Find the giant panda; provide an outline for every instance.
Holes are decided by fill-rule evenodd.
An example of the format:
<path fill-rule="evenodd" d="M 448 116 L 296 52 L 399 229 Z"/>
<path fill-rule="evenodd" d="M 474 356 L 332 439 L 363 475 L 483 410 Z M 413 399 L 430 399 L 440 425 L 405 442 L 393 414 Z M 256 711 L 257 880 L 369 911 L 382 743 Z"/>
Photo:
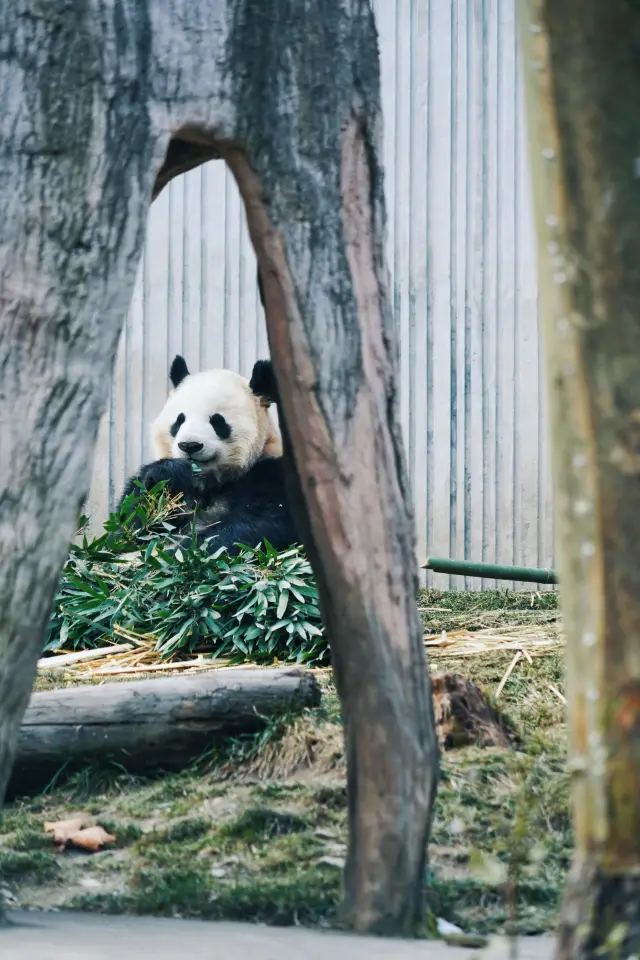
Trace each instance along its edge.
<path fill-rule="evenodd" d="M 121 516 L 124 502 L 140 482 L 147 490 L 164 480 L 171 495 L 182 494 L 184 508 L 173 523 L 178 534 L 190 531 L 194 514 L 199 543 L 209 539 L 212 552 L 224 546 L 230 554 L 237 553 L 239 543 L 254 547 L 267 540 L 280 552 L 299 542 L 286 495 L 280 432 L 269 408 L 277 402 L 277 389 L 270 361 L 256 361 L 250 381 L 231 370 L 217 369 L 191 374 L 183 357 L 178 355 L 172 362 L 169 375 L 173 389 L 152 427 L 153 443 L 157 459 L 141 468 L 137 475 L 128 479 L 118 507 Z"/>

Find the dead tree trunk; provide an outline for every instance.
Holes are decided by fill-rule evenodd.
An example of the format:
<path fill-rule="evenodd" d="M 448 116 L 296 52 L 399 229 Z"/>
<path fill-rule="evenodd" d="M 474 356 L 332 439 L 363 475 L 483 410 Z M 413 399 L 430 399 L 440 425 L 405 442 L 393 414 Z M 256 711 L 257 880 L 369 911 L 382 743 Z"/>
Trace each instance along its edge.
<path fill-rule="evenodd" d="M 522 0 L 522 33 L 526 50 L 531 150 L 539 240 L 542 308 L 551 391 L 561 589 L 567 639 L 567 670 L 576 849 L 560 926 L 559 957 L 631 956 L 640 953 L 640 113 L 640 6 L 627 0 Z"/>
<path fill-rule="evenodd" d="M 98 421 L 104 406 L 121 324 L 132 292 L 149 202 L 172 177 L 218 155 L 228 160 L 241 188 L 266 290 L 271 345 L 290 442 L 291 475 L 321 593 L 345 718 L 351 802 L 351 838 L 345 881 L 346 918 L 355 929 L 409 933 L 421 918 L 426 844 L 437 777 L 437 749 L 415 597 L 417 582 L 409 498 L 396 412 L 389 304 L 383 254 L 384 212 L 380 158 L 379 80 L 375 30 L 368 0 L 279 0 L 266 6 L 262 0 L 91 0 L 83 9 L 55 0 L 25 16 L 22 6 L 1 0 L 3 34 L 0 67 L 0 311 L 0 798 L 4 791 L 57 580 L 87 486 Z"/>
<path fill-rule="evenodd" d="M 75 687 L 33 693 L 23 718 L 13 769 L 8 788 L 8 796 L 45 787 L 53 775 L 67 763 L 76 765 L 94 760 L 114 760 L 133 773 L 181 769 L 222 738 L 236 736 L 262 729 L 269 717 L 292 713 L 320 704 L 320 688 L 313 674 L 294 668 L 242 670 L 221 668 L 193 676 L 171 677 Z"/>

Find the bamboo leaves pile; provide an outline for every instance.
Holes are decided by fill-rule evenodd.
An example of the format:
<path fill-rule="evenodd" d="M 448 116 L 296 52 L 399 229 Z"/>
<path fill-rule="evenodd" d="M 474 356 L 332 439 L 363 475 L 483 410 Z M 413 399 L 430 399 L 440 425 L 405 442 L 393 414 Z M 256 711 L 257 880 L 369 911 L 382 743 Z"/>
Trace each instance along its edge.
<path fill-rule="evenodd" d="M 167 519 L 176 506 L 159 485 L 147 495 L 131 494 L 140 528 L 134 532 L 125 518 L 131 503 L 125 504 L 120 515 L 112 514 L 99 537 L 89 539 L 85 532 L 80 543 L 73 544 L 57 593 L 45 647 L 47 651 L 87 649 L 113 641 L 117 626 L 152 640 L 161 658 L 204 649 L 233 662 L 249 661 L 263 663 L 278 661 L 318 664 L 329 660 L 312 569 L 302 551 L 296 548 L 279 554 L 267 543 L 259 549 L 245 549 L 237 556 L 229 556 L 223 547 L 212 554 L 210 545 L 198 545 L 194 530 L 190 543 L 176 549 Z"/>

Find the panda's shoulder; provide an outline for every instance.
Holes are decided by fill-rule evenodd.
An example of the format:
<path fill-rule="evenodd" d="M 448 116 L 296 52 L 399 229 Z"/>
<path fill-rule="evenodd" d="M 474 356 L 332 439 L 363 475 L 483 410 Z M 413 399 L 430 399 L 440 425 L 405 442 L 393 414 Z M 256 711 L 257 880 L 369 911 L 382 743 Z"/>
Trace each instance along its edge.
<path fill-rule="evenodd" d="M 285 483 L 283 459 L 279 457 L 265 457 L 257 461 L 234 485 L 237 492 L 243 496 L 263 496 L 282 491 Z"/>
<path fill-rule="evenodd" d="M 247 476 L 252 475 L 259 479 L 277 478 L 284 477 L 284 464 L 282 455 L 277 457 L 262 457 L 253 465 Z"/>
<path fill-rule="evenodd" d="M 264 457 L 257 461 L 247 473 L 244 480 L 251 485 L 263 489 L 271 487 L 278 487 L 284 484 L 284 466 L 282 457 Z"/>

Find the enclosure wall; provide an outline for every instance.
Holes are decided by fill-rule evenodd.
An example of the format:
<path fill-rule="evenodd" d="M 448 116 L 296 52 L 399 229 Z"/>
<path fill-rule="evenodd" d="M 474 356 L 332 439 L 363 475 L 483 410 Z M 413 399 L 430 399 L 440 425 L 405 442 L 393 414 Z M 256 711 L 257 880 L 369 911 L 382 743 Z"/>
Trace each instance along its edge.
<path fill-rule="evenodd" d="M 377 0 L 385 129 L 386 192 L 389 216 L 388 253 L 400 350 L 401 411 L 414 492 L 419 554 L 540 567 L 553 565 L 551 498 L 537 314 L 536 264 L 514 0 Z M 152 207 L 145 252 L 119 352 L 109 408 L 103 420 L 88 508 L 95 532 L 118 496 L 125 477 L 151 454 L 148 425 L 166 398 L 168 365 L 175 352 L 183 353 L 193 370 L 221 364 L 249 375 L 254 360 L 267 355 L 266 332 L 255 281 L 255 264 L 237 188 L 221 162 L 214 162 L 173 182 Z M 430 585 L 464 587 L 463 578 L 429 574 Z M 469 588 L 496 584 L 471 580 Z"/>

